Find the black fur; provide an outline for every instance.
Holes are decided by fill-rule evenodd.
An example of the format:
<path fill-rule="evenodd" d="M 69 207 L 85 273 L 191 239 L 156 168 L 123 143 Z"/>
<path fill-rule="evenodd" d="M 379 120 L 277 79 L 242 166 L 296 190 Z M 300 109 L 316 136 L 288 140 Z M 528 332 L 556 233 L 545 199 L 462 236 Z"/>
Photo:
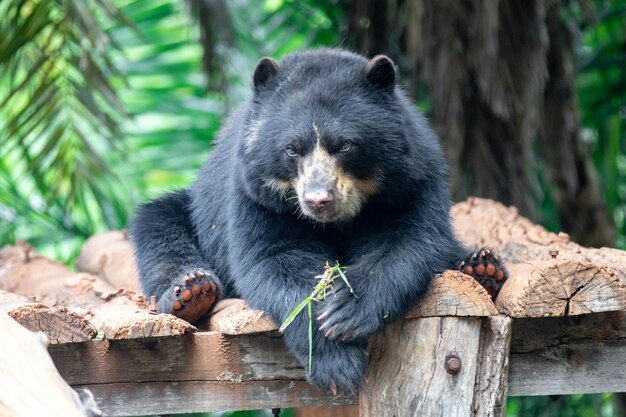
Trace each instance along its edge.
<path fill-rule="evenodd" d="M 347 276 L 358 297 L 351 296 L 340 283 L 336 296 L 317 306 L 315 314 L 324 316 L 315 326 L 326 323 L 324 331 L 314 331 L 312 382 L 330 390 L 336 385 L 342 392 L 358 391 L 364 379 L 367 365 L 363 351 L 368 337 L 387 323 L 402 316 L 428 288 L 434 273 L 456 266 L 466 253 L 453 235 L 449 217 L 450 201 L 446 180 L 447 167 L 436 136 L 400 87 L 378 88 L 389 82 L 388 63 L 383 59 L 372 84 L 365 75 L 368 61 L 363 57 L 337 49 L 319 49 L 285 56 L 275 73 L 273 65 L 255 80 L 255 95 L 230 118 L 220 135 L 215 148 L 192 187 L 167 195 L 140 208 L 132 224 L 131 235 L 136 248 L 144 293 L 161 297 L 188 271 L 211 270 L 221 279 L 222 297 L 242 297 L 253 307 L 264 310 L 280 324 L 301 300 L 310 294 L 327 261 L 347 266 Z M 297 174 L 297 167 L 284 150 L 295 142 L 304 152 L 316 143 L 312 125 L 320 126 L 325 142 L 347 137 L 354 146 L 340 161 L 346 171 L 358 179 L 379 178 L 379 193 L 369 197 L 356 217 L 349 221 L 321 224 L 299 216 L 296 198 L 288 198 L 263 184 L 267 178 L 290 180 Z M 285 343 L 304 365 L 308 362 L 308 318 L 303 313 L 284 332 Z M 337 340 L 342 335 L 348 342 Z"/>

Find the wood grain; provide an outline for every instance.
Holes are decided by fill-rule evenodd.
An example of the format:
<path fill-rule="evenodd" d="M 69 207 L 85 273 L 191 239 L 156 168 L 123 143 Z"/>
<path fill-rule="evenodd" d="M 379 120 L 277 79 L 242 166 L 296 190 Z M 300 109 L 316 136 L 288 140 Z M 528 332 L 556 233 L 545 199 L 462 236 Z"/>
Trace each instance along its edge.
<path fill-rule="evenodd" d="M 122 288 L 131 289 L 140 293 L 139 275 L 136 267 L 133 248 L 125 231 L 109 231 L 92 236 L 86 241 L 76 262 L 76 266 L 79 271 L 86 272 L 100 277 L 108 282 L 117 289 Z"/>
<path fill-rule="evenodd" d="M 48 307 L 40 303 L 30 302 L 27 298 L 11 293 L 0 291 L 0 310 L 6 312 L 12 318 L 29 330 L 42 332 L 47 336 L 51 343 L 62 343 L 79 342 L 90 340 L 96 336 L 97 332 L 96 328 L 87 320 L 82 315 L 72 311 L 65 307 L 57 306 Z"/>
<path fill-rule="evenodd" d="M 591 313 L 626 310 L 626 283 L 610 268 L 587 263 L 557 259 L 544 261 L 530 261 L 509 266 L 511 277 L 504 285 L 496 301 L 496 305 L 500 312 L 512 317 L 546 317 L 571 316 Z"/>
<path fill-rule="evenodd" d="M 436 276 L 431 287 L 424 297 L 407 313 L 406 318 L 429 317 L 462 316 L 470 316 L 479 317 L 496 315 L 498 312 L 486 290 L 473 278 L 458 271 L 447 271 Z"/>
<path fill-rule="evenodd" d="M 474 389 L 474 396 L 471 417 L 504 417 L 506 413 L 506 400 L 508 389 L 509 356 L 512 336 L 512 318 L 504 316 L 487 317 L 482 320 L 477 368 Z"/>
<path fill-rule="evenodd" d="M 567 318 L 520 319 L 513 320 L 513 338 L 511 347 L 509 381 L 509 396 L 534 395 L 562 395 L 580 393 L 626 392 L 626 375 L 623 364 L 626 363 L 626 312 L 610 312 Z"/>
<path fill-rule="evenodd" d="M 359 416 L 364 417 L 419 416 L 466 417 L 470 414 L 473 397 L 473 388 L 476 372 L 481 322 L 478 318 L 444 317 L 402 321 L 387 326 L 383 333 L 372 340 L 370 350 L 370 368 L 365 386 L 360 395 Z M 463 363 L 458 374 L 450 374 L 445 369 L 446 357 L 451 354 L 458 355 Z"/>

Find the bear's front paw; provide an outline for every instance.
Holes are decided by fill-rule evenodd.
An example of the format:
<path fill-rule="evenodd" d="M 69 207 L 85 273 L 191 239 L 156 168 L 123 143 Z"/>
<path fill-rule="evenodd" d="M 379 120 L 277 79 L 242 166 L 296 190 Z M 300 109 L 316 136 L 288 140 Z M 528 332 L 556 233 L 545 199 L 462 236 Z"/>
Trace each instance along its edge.
<path fill-rule="evenodd" d="M 459 265 L 459 270 L 464 273 L 473 277 L 483 286 L 494 300 L 497 296 L 504 283 L 508 278 L 508 271 L 497 256 L 489 249 L 483 248 L 469 255 L 468 258 Z"/>
<path fill-rule="evenodd" d="M 210 310 L 218 298 L 219 294 L 219 282 L 215 276 L 210 272 L 202 271 L 196 271 L 182 276 L 177 284 L 169 288 L 158 300 L 158 312 L 172 314 L 191 323 L 196 321 Z"/>
<path fill-rule="evenodd" d="M 308 376 L 309 381 L 319 386 L 323 389 L 332 392 L 334 396 L 340 393 L 357 395 L 365 379 L 367 368 L 367 361 L 365 351 L 362 346 L 350 344 L 340 344 L 332 347 L 332 351 L 314 354 L 312 360 L 312 368 L 311 372 Z"/>
<path fill-rule="evenodd" d="M 370 336 L 381 328 L 383 324 L 383 317 L 376 317 L 371 305 L 366 300 L 357 298 L 347 290 L 345 285 L 333 294 L 329 295 L 325 298 L 326 305 L 323 307 L 322 312 L 317 318 L 317 320 L 323 322 L 319 329 L 324 332 L 326 338 L 337 340 L 344 342 L 353 341 L 366 341 Z"/>

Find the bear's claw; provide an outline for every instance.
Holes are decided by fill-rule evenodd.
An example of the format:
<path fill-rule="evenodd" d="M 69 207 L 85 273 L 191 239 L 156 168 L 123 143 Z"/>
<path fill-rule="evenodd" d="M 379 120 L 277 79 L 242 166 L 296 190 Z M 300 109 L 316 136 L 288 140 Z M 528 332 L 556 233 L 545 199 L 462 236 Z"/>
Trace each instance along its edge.
<path fill-rule="evenodd" d="M 478 251 L 473 253 L 464 261 L 460 263 L 459 268 L 460 271 L 475 278 L 487 291 L 494 301 L 509 275 L 507 270 L 498 257 L 490 250 L 486 248 L 483 248 Z"/>
<path fill-rule="evenodd" d="M 199 270 L 183 276 L 179 283 L 172 288 L 167 290 L 161 297 L 158 302 L 158 312 L 172 314 L 191 323 L 196 321 L 210 310 L 215 303 L 218 297 L 218 282 L 211 272 L 207 272 Z"/>

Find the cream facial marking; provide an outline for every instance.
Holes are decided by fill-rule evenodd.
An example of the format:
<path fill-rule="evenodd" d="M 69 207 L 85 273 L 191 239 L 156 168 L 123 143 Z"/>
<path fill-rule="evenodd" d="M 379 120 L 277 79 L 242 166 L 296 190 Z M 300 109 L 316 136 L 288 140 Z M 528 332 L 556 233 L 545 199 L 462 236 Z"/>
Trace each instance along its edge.
<path fill-rule="evenodd" d="M 277 194 L 281 198 L 287 198 L 288 194 L 292 189 L 292 182 L 278 178 L 266 178 L 263 182 L 263 186 L 269 189 L 273 193 Z"/>

